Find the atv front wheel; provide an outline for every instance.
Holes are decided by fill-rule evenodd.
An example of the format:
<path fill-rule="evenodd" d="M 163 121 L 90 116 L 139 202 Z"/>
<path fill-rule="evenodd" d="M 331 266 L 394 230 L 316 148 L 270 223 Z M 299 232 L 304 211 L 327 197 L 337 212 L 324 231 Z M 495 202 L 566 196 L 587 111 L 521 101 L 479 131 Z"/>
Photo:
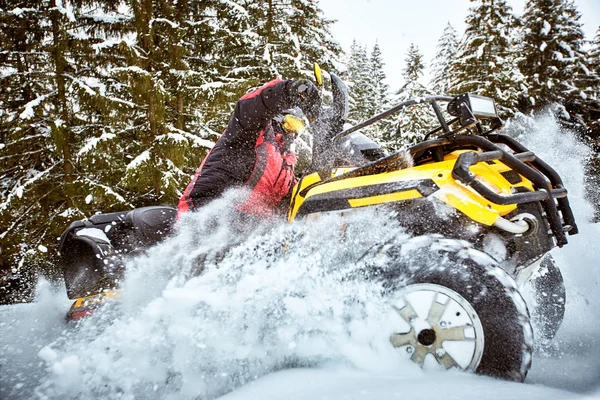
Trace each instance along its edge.
<path fill-rule="evenodd" d="M 474 371 L 481 361 L 484 345 L 484 334 L 482 324 L 477 313 L 469 303 L 458 293 L 444 286 L 428 283 L 410 285 L 400 291 L 393 307 L 409 327 L 408 333 L 393 333 L 389 339 L 395 348 L 404 348 L 407 353 L 411 355 L 411 360 L 423 368 L 428 353 L 441 365 L 447 369 L 455 367 L 467 371 Z"/>
<path fill-rule="evenodd" d="M 391 333 L 390 340 L 394 348 L 421 366 L 436 363 L 447 370 L 452 368 L 510 380 L 523 381 L 530 367 L 533 344 L 533 337 L 526 304 L 516 288 L 516 283 L 490 259 L 482 265 L 464 255 L 477 251 L 470 248 L 466 251 L 455 253 L 444 251 L 435 251 L 428 255 L 421 254 L 410 263 L 420 267 L 411 273 L 398 273 L 390 289 L 395 331 Z M 478 260 L 483 260 L 486 254 L 480 253 Z"/>

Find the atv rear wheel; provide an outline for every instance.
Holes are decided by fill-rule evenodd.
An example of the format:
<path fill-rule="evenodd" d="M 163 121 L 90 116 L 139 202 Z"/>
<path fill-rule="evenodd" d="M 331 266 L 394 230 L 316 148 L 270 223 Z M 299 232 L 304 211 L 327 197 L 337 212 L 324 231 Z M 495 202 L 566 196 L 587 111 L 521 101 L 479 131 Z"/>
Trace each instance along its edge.
<path fill-rule="evenodd" d="M 391 286 L 390 294 L 396 330 L 389 336 L 392 345 L 420 366 L 436 363 L 446 369 L 452 368 L 510 380 L 523 381 L 530 367 L 533 344 L 533 336 L 526 304 L 516 288 L 516 283 L 485 254 L 481 253 L 476 257 L 486 265 L 482 265 L 465 256 L 477 251 L 470 248 L 459 252 L 435 251 L 428 255 L 420 254 L 411 261 L 411 265 L 419 265 L 418 269 L 407 275 L 399 272 Z"/>

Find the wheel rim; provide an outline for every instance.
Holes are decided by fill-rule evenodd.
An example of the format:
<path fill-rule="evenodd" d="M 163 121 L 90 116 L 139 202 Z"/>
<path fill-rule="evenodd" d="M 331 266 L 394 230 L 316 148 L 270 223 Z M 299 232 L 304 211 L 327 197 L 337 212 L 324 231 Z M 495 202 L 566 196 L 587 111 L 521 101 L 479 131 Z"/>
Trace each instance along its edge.
<path fill-rule="evenodd" d="M 392 345 L 421 367 L 436 363 L 445 369 L 455 368 L 467 371 L 474 371 L 480 363 L 484 346 L 484 333 L 480 318 L 472 306 L 460 294 L 449 288 L 435 284 L 426 283 L 410 285 L 400 290 L 395 297 L 392 304 L 394 310 L 395 332 L 389 337 Z"/>

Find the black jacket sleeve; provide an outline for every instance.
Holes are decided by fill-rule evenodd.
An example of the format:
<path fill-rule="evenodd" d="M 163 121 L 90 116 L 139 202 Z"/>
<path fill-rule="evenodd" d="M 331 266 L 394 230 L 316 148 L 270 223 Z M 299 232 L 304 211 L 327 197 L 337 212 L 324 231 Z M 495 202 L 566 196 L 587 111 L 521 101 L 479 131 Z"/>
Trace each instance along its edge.
<path fill-rule="evenodd" d="M 288 80 L 284 81 L 279 81 L 273 84 L 271 82 L 256 91 L 244 96 L 237 102 L 234 113 L 229 123 L 228 129 L 231 131 L 256 131 L 264 128 L 275 115 L 285 109 L 293 107 L 293 102 L 288 93 L 288 86 L 291 81 Z"/>

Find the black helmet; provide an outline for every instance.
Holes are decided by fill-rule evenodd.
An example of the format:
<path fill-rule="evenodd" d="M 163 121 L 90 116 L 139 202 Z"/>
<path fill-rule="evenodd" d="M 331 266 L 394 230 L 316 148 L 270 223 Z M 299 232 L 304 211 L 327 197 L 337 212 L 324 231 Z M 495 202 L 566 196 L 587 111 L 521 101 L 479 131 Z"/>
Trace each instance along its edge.
<path fill-rule="evenodd" d="M 310 124 L 305 115 L 299 107 L 285 110 L 278 114 L 273 119 L 273 125 L 276 131 L 297 137 L 303 134 Z"/>

